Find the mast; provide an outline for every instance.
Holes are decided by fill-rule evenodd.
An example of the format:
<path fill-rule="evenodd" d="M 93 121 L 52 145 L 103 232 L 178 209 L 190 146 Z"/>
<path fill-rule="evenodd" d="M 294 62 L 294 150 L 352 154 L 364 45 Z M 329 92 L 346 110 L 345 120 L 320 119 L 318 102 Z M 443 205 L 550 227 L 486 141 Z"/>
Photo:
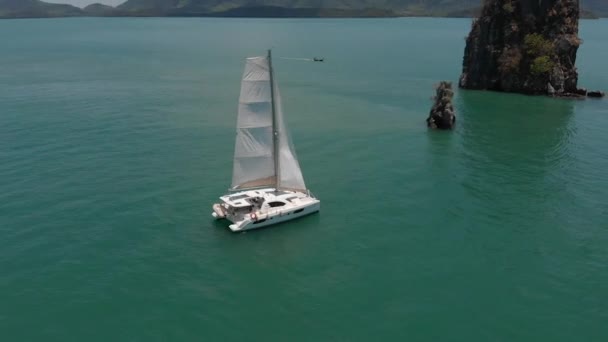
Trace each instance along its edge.
<path fill-rule="evenodd" d="M 275 105 L 274 82 L 274 78 L 272 64 L 272 60 L 271 51 L 269 48 L 268 53 L 269 74 L 270 78 L 271 99 L 272 121 L 273 143 L 274 165 L 275 177 L 275 189 L 279 191 L 280 181 L 279 140 L 279 133 L 277 129 L 277 122 Z"/>

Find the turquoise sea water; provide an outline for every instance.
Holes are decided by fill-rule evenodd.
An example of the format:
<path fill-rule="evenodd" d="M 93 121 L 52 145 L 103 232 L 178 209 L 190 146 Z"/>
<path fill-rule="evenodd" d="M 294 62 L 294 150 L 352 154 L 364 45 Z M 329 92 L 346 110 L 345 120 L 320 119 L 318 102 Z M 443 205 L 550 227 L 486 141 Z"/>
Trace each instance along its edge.
<path fill-rule="evenodd" d="M 0 21 L 0 340 L 5 341 L 359 341 L 382 340 L 439 341 L 607 341 L 608 329 L 608 100 L 569 101 L 484 92 L 456 92 L 457 128 L 451 132 L 429 132 L 425 126 L 434 84 L 441 80 L 457 80 L 470 19 L 321 20 L 197 19 L 73 19 Z M 276 73 L 281 85 L 285 109 L 308 187 L 322 200 L 322 213 L 262 231 L 234 234 L 210 218 L 210 205 L 229 187 L 239 84 L 245 56 L 264 54 L 267 47 L 274 47 Z M 583 87 L 608 89 L 608 20 L 583 21 L 578 65 Z M 325 64 L 277 58 L 325 56 Z"/>

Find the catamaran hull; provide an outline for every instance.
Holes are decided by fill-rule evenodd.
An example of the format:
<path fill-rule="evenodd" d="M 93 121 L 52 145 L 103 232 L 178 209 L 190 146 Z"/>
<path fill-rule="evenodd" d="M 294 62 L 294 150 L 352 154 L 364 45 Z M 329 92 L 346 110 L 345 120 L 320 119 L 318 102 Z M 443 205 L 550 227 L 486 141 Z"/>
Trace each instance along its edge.
<path fill-rule="evenodd" d="M 217 219 L 221 219 L 226 217 L 226 215 L 220 204 L 217 203 L 213 205 L 213 211 L 212 216 Z"/>
<path fill-rule="evenodd" d="M 308 215 L 313 214 L 320 211 L 320 201 L 315 199 L 308 204 L 295 208 L 291 208 L 279 211 L 253 218 L 250 217 L 240 221 L 229 225 L 230 230 L 234 232 L 239 232 L 257 229 L 281 223 L 299 218 Z M 215 211 L 211 215 L 217 219 L 228 218 L 219 216 Z"/>
<path fill-rule="evenodd" d="M 304 207 L 298 208 L 291 210 L 273 214 L 269 214 L 266 218 L 258 218 L 256 221 L 252 220 L 242 221 L 238 223 L 232 224 L 228 227 L 234 232 L 237 232 L 257 229 L 277 224 L 295 219 L 318 212 L 320 209 L 320 203 L 317 199 L 315 202 L 311 203 Z"/>

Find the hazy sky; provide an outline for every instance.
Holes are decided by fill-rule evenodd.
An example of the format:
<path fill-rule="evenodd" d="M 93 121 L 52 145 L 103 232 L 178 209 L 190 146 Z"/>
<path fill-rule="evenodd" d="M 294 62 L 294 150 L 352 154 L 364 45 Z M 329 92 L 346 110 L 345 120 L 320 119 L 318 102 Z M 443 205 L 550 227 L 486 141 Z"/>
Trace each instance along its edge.
<path fill-rule="evenodd" d="M 83 7 L 93 3 L 100 3 L 110 5 L 117 5 L 122 3 L 126 1 L 127 0 L 42 0 L 46 2 L 58 3 L 69 4 L 81 7 Z"/>

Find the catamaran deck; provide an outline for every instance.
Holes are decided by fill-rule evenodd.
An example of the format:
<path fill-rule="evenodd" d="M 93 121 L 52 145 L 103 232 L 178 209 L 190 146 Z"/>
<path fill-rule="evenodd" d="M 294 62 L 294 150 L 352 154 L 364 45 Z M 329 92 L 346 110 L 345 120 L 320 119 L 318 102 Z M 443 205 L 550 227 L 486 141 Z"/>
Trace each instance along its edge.
<path fill-rule="evenodd" d="M 264 202 L 278 201 L 294 203 L 300 199 L 308 197 L 307 194 L 299 192 L 278 191 L 272 188 L 250 190 L 234 193 L 229 195 L 221 196 L 220 199 L 226 204 L 231 207 L 238 208 L 242 208 L 251 206 L 257 203 L 251 201 L 259 198 L 264 200 Z"/>

